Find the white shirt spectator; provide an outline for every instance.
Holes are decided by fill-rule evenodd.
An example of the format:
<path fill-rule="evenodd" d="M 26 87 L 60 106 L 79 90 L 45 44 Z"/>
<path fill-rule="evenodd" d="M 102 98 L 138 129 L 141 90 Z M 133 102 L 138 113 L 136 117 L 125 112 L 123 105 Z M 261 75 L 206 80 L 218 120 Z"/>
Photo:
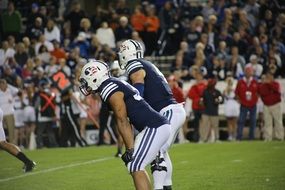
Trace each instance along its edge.
<path fill-rule="evenodd" d="M 35 48 L 35 54 L 38 55 L 40 47 L 42 46 L 40 45 L 45 45 L 50 53 L 52 51 L 54 50 L 54 47 L 52 43 L 46 40 L 47 41 L 43 41 L 45 42 L 43 43 L 40 42 L 36 43 Z"/>
<path fill-rule="evenodd" d="M 101 44 L 104 45 L 102 44 L 107 44 L 110 48 L 114 48 L 116 47 L 115 44 L 115 36 L 113 30 L 111 28 L 107 28 L 102 27 L 98 28 L 96 32 L 96 36 Z"/>
<path fill-rule="evenodd" d="M 47 40 L 51 42 L 52 40 L 56 40 L 56 41 L 60 42 L 60 31 L 58 27 L 56 25 L 55 27 L 54 25 L 53 30 L 49 31 L 46 27 L 44 30 L 44 34 L 46 39 Z"/>
<path fill-rule="evenodd" d="M 260 64 L 256 63 L 256 64 L 255 64 L 250 63 L 246 64 L 252 66 L 254 74 L 254 76 L 260 78 L 262 74 L 263 70 L 263 66 Z"/>
<path fill-rule="evenodd" d="M 258 63 L 258 59 L 256 55 L 254 54 L 253 53 L 250 57 L 250 63 L 246 64 L 252 66 L 254 72 L 254 76 L 260 78 L 262 74 L 263 70 L 263 66 L 262 65 Z"/>
<path fill-rule="evenodd" d="M 3 110 L 4 116 L 14 114 L 14 97 L 16 97 L 18 92 L 18 89 L 15 87 L 8 84 L 6 91 L 4 91 L 0 90 L 0 108 Z"/>
<path fill-rule="evenodd" d="M 5 63 L 6 65 L 9 58 L 13 58 L 15 54 L 15 50 L 11 48 L 9 48 L 5 51 L 4 49 L 0 49 L 0 66 L 4 65 Z"/>

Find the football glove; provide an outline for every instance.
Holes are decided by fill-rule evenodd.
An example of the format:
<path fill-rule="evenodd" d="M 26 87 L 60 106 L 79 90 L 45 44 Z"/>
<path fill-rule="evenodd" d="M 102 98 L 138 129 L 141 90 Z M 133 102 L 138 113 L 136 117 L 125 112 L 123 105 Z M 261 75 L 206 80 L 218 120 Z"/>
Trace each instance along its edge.
<path fill-rule="evenodd" d="M 122 160 L 125 162 L 125 166 L 126 165 L 133 160 L 133 156 L 134 150 L 133 148 L 129 149 L 126 149 L 125 153 L 121 156 Z"/>

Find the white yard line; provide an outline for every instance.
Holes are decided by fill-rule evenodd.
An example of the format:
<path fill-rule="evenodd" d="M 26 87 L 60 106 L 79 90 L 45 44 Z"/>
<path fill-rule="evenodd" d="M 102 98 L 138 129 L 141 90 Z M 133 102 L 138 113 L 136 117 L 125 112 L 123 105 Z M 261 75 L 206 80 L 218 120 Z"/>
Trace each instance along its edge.
<path fill-rule="evenodd" d="M 27 173 L 20 175 L 12 177 L 1 179 L 0 178 L 0 183 L 14 180 L 22 178 L 29 176 L 41 174 L 46 173 L 52 172 L 69 168 L 85 165 L 96 163 L 97 163 L 109 160 L 114 159 L 114 157 L 108 157 L 104 158 L 93 160 L 88 161 L 79 163 L 71 164 L 63 166 L 56 167 L 38 171 L 33 171 L 29 173 Z"/>

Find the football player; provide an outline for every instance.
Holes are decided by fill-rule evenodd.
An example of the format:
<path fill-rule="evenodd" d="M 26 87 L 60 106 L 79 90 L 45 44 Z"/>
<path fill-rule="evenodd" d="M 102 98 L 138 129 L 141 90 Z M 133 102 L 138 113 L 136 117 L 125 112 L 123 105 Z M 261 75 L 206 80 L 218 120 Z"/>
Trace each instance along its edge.
<path fill-rule="evenodd" d="M 6 140 L 6 138 L 3 127 L 3 112 L 1 108 L 0 109 L 0 148 L 6 151 L 20 160 L 24 163 L 24 167 L 23 168 L 24 172 L 29 172 L 33 170 L 33 169 L 36 165 L 36 163 L 31 160 L 22 152 L 21 151 L 16 145 L 9 143 Z"/>
<path fill-rule="evenodd" d="M 126 149 L 125 153 L 122 155 L 122 159 L 127 167 L 132 176 L 136 190 L 151 190 L 151 183 L 145 170 L 145 166 L 149 164 L 155 158 L 158 151 L 163 151 L 167 140 L 170 134 L 170 125 L 166 118 L 162 116 L 149 106 L 136 89 L 126 82 L 122 81 L 110 76 L 109 68 L 106 63 L 95 60 L 90 60 L 82 69 L 79 80 L 81 84 L 80 89 L 83 94 L 87 96 L 92 93 L 98 93 L 103 101 L 109 104 L 115 115 L 117 124 L 118 130 L 123 139 Z M 133 131 L 130 123 L 132 123 L 139 132 L 134 141 Z"/>
<path fill-rule="evenodd" d="M 149 104 L 155 110 L 168 119 L 171 125 L 171 134 L 167 142 L 168 148 L 174 141 L 180 128 L 182 127 L 184 123 L 186 118 L 186 114 L 184 109 L 183 104 L 178 104 L 175 100 L 172 93 L 167 81 L 164 76 L 155 65 L 150 62 L 143 59 L 144 50 L 140 43 L 134 40 L 125 40 L 121 45 L 118 53 L 120 66 L 127 71 L 130 82 L 140 93 L 140 94 Z M 153 174 L 154 180 L 154 185 L 155 189 L 164 189 L 168 190 L 172 189 L 172 164 L 169 156 L 167 152 L 160 152 L 157 157 L 152 163 L 151 169 Z"/>

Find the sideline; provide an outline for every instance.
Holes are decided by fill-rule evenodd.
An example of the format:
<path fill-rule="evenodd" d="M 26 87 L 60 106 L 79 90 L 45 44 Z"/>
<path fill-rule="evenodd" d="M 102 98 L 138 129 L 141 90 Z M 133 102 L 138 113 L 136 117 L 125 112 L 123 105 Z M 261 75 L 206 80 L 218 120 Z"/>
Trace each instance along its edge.
<path fill-rule="evenodd" d="M 71 164 L 63 166 L 52 168 L 47 169 L 38 171 L 33 171 L 29 173 L 25 173 L 21 175 L 7 178 L 1 179 L 0 178 L 0 183 L 14 180 L 30 176 L 46 173 L 52 172 L 68 168 L 70 168 L 85 165 L 96 163 L 103 162 L 109 160 L 114 159 L 114 157 L 106 157 L 104 158 L 93 160 L 88 161 L 79 163 Z"/>

